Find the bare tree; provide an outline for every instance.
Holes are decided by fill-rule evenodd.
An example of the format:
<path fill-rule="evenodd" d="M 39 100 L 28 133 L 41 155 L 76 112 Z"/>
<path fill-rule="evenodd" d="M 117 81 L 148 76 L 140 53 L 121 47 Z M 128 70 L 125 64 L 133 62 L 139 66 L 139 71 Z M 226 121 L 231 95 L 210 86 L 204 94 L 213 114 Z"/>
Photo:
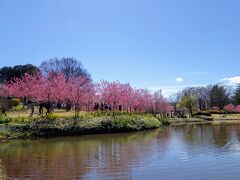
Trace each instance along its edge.
<path fill-rule="evenodd" d="M 66 81 L 67 80 L 72 77 L 84 77 L 90 80 L 91 80 L 90 74 L 88 73 L 86 69 L 83 68 L 82 63 L 73 58 L 62 58 L 60 59 L 57 58 L 53 59 L 47 60 L 41 63 L 40 68 L 40 69 L 43 74 L 47 74 L 50 72 L 54 74 L 61 73 L 63 73 L 65 77 Z"/>
<path fill-rule="evenodd" d="M 181 96 L 194 96 L 196 100 L 196 106 L 197 110 L 206 110 L 210 108 L 210 106 L 209 102 L 210 102 L 209 96 L 209 92 L 211 88 L 212 87 L 206 86 L 208 87 L 192 87 L 184 89 L 181 93 Z"/>
<path fill-rule="evenodd" d="M 181 95 L 182 97 L 181 92 L 177 92 L 179 93 L 176 93 L 172 95 L 168 98 L 168 100 L 173 107 L 174 107 L 174 111 L 176 112 L 178 103 L 180 103 L 181 97 Z"/>
<path fill-rule="evenodd" d="M 201 110 L 206 110 L 210 108 L 209 103 L 209 90 L 210 90 L 209 86 L 205 87 L 197 87 L 195 91 L 196 91 L 196 94 L 195 94 L 197 98 L 198 109 Z"/>

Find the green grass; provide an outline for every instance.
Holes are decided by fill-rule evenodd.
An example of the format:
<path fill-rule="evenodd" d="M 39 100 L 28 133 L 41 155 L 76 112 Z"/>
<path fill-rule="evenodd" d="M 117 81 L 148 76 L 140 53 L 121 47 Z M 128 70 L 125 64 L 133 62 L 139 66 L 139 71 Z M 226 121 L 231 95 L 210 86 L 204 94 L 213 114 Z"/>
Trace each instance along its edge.
<path fill-rule="evenodd" d="M 75 119 L 68 114 L 53 113 L 46 116 L 35 116 L 31 117 L 25 116 L 20 116 L 6 117 L 0 116 L 0 139 L 19 138 L 38 137 L 61 136 L 89 134 L 102 133 L 108 133 L 132 131 L 137 131 L 151 129 L 160 127 L 162 124 L 160 120 L 151 115 L 135 114 L 130 114 L 126 115 L 125 113 L 119 114 L 114 117 L 104 114 L 82 113 L 79 118 Z"/>
<path fill-rule="evenodd" d="M 217 120 L 240 120 L 240 114 L 212 114 L 213 118 Z"/>

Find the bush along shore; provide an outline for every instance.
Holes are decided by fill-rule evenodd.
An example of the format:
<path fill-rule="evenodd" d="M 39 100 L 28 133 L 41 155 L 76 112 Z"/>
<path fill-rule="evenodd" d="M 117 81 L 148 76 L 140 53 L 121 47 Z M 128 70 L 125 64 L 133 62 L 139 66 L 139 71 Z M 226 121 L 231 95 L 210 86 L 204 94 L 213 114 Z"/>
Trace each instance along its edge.
<path fill-rule="evenodd" d="M 157 128 L 162 125 L 162 120 L 158 119 L 151 115 L 122 115 L 114 117 L 110 116 L 95 117 L 93 116 L 81 116 L 77 118 L 56 116 L 51 114 L 47 116 L 31 117 L 26 118 L 17 117 L 13 118 L 5 117 L 0 117 L 0 140 L 2 141 L 11 139 L 24 138 L 52 137 L 55 136 L 71 136 L 91 134 L 106 133 L 131 132 L 129 131 L 139 131 Z"/>

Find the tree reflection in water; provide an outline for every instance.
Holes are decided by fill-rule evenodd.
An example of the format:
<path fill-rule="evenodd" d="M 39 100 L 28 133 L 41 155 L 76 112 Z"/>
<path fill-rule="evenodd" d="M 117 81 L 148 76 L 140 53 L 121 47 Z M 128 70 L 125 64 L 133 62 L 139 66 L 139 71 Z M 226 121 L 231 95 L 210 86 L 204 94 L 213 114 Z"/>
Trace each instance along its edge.
<path fill-rule="evenodd" d="M 131 179 L 136 176 L 141 177 L 153 176 L 158 177 L 160 173 L 162 177 L 166 179 L 171 179 L 176 176 L 182 177 L 183 180 L 192 176 L 186 172 L 191 172 L 200 173 L 199 177 L 206 175 L 210 176 L 212 173 L 211 168 L 216 167 L 220 169 L 226 169 L 226 164 L 218 162 L 227 160 L 231 161 L 229 170 L 239 172 L 238 168 L 233 169 L 232 163 L 236 164 L 239 162 L 236 158 L 240 157 L 239 151 L 240 147 L 239 137 L 240 125 L 218 125 L 214 126 L 210 125 L 199 126 L 193 125 L 169 127 L 161 129 L 150 131 L 134 133 L 95 135 L 76 137 L 67 137 L 33 140 L 14 141 L 0 145 L 0 155 L 1 159 L 0 168 L 0 172 L 3 177 L 7 174 L 12 179 L 20 178 L 41 179 L 74 179 L 78 178 L 103 179 Z M 222 174 L 219 171 L 215 176 L 223 177 L 228 173 Z M 205 173 L 201 173 L 198 167 L 201 167 Z M 224 159 L 227 154 L 228 158 Z"/>
<path fill-rule="evenodd" d="M 3 180 L 7 179 L 7 175 L 6 175 L 4 167 L 0 159 L 0 179 Z"/>
<path fill-rule="evenodd" d="M 140 166 L 142 161 L 147 158 L 148 154 L 150 155 L 153 147 L 151 147 L 152 141 L 156 140 L 161 133 L 158 129 L 153 131 L 135 133 L 117 134 L 95 135 L 80 137 L 71 137 L 47 139 L 38 140 L 18 141 L 3 145 L 0 146 L 0 153 L 2 158 L 6 163 L 6 173 L 12 178 L 24 178 L 28 177 L 32 179 L 36 178 L 39 179 L 49 178 L 58 179 L 71 179 L 77 177 L 81 178 L 90 176 L 88 174 L 106 177 L 115 177 L 118 179 L 131 179 L 131 168 L 134 167 Z M 165 134 L 164 138 L 167 138 Z"/>

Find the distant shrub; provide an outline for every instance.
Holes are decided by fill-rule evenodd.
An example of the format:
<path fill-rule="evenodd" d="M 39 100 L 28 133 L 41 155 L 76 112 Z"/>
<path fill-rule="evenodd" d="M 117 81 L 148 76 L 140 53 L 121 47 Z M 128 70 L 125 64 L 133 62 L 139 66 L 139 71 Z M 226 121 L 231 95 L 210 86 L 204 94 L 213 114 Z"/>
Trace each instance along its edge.
<path fill-rule="evenodd" d="M 218 110 L 220 109 L 216 106 L 211 108 L 211 110 L 206 111 L 212 114 L 233 114 L 240 113 L 240 105 L 238 106 L 234 106 L 233 104 L 229 104 L 225 106 L 223 110 Z"/>
<path fill-rule="evenodd" d="M 237 105 L 236 108 L 236 110 L 239 114 L 240 112 L 240 105 Z"/>
<path fill-rule="evenodd" d="M 10 119 L 9 118 L 4 116 L 0 116 L 0 124 L 9 123 L 10 121 Z"/>
<path fill-rule="evenodd" d="M 224 114 L 225 112 L 221 110 L 210 110 L 206 111 L 209 112 L 211 114 Z"/>
<path fill-rule="evenodd" d="M 211 116 L 211 113 L 207 111 L 200 111 L 195 113 L 194 112 L 194 116 L 203 116 L 201 115 L 207 116 Z"/>
<path fill-rule="evenodd" d="M 219 111 L 221 109 L 217 106 L 215 106 L 210 109 L 213 111 Z"/>
<path fill-rule="evenodd" d="M 229 104 L 224 107 L 224 111 L 226 111 L 226 113 L 232 113 L 236 112 L 236 108 L 233 104 Z"/>

